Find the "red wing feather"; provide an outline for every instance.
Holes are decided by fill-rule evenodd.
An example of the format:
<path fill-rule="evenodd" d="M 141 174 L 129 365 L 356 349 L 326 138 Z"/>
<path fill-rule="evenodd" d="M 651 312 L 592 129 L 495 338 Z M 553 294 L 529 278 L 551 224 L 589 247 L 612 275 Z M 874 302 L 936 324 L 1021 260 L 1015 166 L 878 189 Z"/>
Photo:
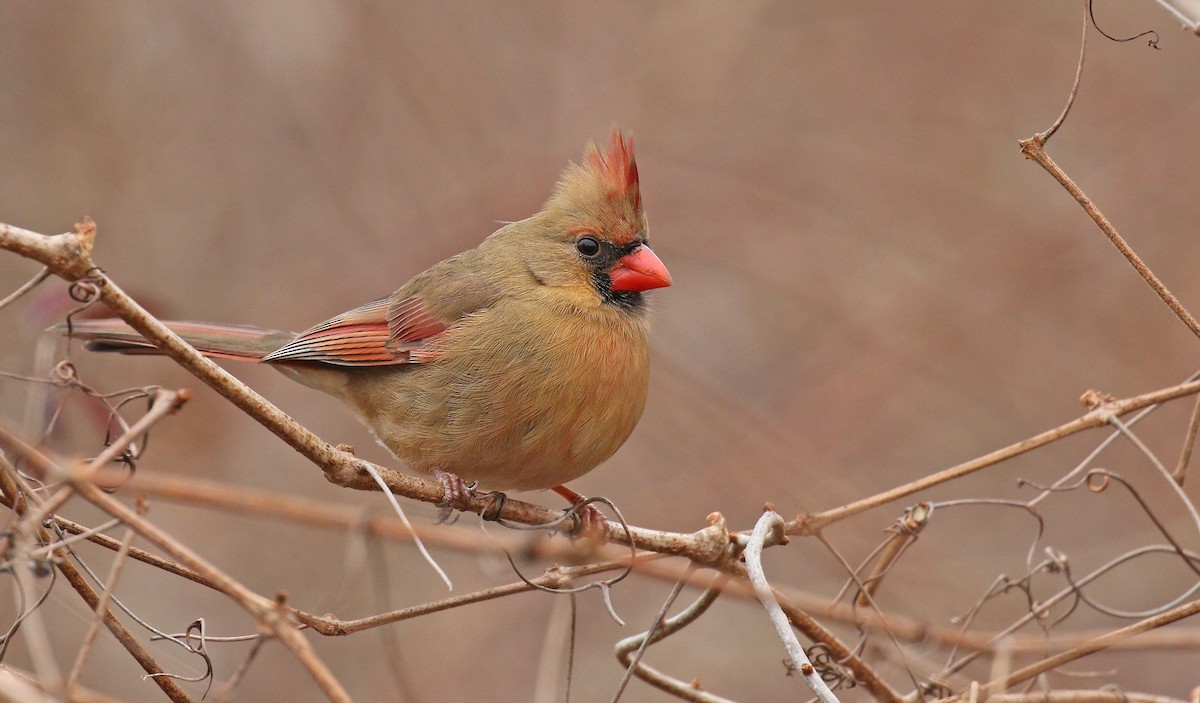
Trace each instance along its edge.
<path fill-rule="evenodd" d="M 455 270 L 461 263 L 461 255 L 447 260 L 422 273 L 404 289 L 408 294 L 398 300 L 383 298 L 346 312 L 313 327 L 262 359 L 267 362 L 295 361 L 324 363 L 348 366 L 369 366 L 430 363 L 437 360 L 443 352 L 440 340 L 443 334 L 462 319 L 487 307 L 499 298 L 500 292 L 483 278 Z"/>
<path fill-rule="evenodd" d="M 408 298 L 390 306 L 387 311 L 386 319 L 390 332 L 390 345 L 397 347 L 429 339 L 445 331 L 449 327 L 418 298 Z"/>
<path fill-rule="evenodd" d="M 419 363 L 430 360 L 427 356 L 419 353 L 424 340 L 445 329 L 446 325 L 434 322 L 433 318 L 413 310 L 415 324 L 410 335 L 418 330 L 426 334 L 422 337 L 412 337 L 400 340 L 394 336 L 390 322 L 391 310 L 399 308 L 386 297 L 339 315 L 304 332 L 294 340 L 263 358 L 264 362 L 300 361 L 349 366 L 368 366 Z"/>

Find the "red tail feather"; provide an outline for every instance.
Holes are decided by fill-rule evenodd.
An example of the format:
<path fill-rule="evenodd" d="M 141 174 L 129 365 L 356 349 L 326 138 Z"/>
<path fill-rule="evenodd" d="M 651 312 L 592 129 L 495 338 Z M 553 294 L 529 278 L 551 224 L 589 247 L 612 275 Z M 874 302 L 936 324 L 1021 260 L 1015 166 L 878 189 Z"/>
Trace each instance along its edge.
<path fill-rule="evenodd" d="M 210 357 L 246 361 L 257 361 L 267 354 L 291 340 L 295 334 L 246 326 L 191 322 L 163 322 L 169 328 L 202 353 Z M 69 330 L 73 337 L 86 340 L 88 350 L 107 351 L 129 354 L 159 354 L 158 349 L 122 321 L 112 319 L 74 321 Z M 56 329 L 64 334 L 68 332 L 67 325 L 59 325 Z"/>

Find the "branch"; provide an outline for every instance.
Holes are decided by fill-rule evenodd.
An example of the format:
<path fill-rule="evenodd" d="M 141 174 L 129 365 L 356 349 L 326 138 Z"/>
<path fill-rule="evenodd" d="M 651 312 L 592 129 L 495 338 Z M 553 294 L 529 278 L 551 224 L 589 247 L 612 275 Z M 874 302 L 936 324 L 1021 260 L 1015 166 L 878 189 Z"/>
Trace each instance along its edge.
<path fill-rule="evenodd" d="M 76 687 L 104 618 L 104 613 L 108 610 L 109 603 L 132 544 L 134 533 L 131 529 L 127 528 L 120 547 L 111 565 L 104 589 L 94 610 L 94 616 L 90 624 L 73 666 L 67 678 L 66 687 L 68 693 Z"/>
<path fill-rule="evenodd" d="M 674 616 L 662 619 L 650 630 L 619 641 L 615 647 L 615 653 L 619 662 L 628 669 L 633 665 L 633 673 L 648 683 L 679 698 L 697 703 L 733 703 L 730 700 L 702 690 L 697 679 L 690 683 L 686 683 L 645 664 L 641 660 L 634 661 L 634 652 L 644 652 L 646 647 L 676 633 L 693 622 L 706 611 L 722 592 L 724 579 L 719 576 L 695 602 Z"/>
<path fill-rule="evenodd" d="M 1200 600 L 1187 603 L 1155 616 L 1147 618 L 1126 627 L 1106 633 L 1079 646 L 1037 662 L 1001 678 L 994 680 L 979 688 L 979 696 L 983 698 L 1003 691 L 1010 687 L 1093 653 L 1107 649 L 1133 636 L 1177 621 L 1200 613 Z M 969 695 L 965 692 L 944 700 L 951 701 L 965 701 Z"/>
<path fill-rule="evenodd" d="M 812 665 L 795 635 L 789 622 L 778 602 L 766 577 L 761 561 L 762 551 L 769 538 L 772 543 L 786 543 L 787 537 L 784 531 L 785 523 L 769 504 L 755 527 L 744 552 L 747 571 L 755 591 L 784 645 L 792 664 L 800 673 L 817 698 L 823 703 L 839 703 L 837 698 Z"/>
<path fill-rule="evenodd" d="M 8 703 L 59 703 L 63 700 L 46 695 L 43 683 L 27 672 L 16 669 L 3 663 L 0 667 L 0 699 Z M 65 700 L 69 703 L 125 703 L 124 699 L 119 699 L 82 687 L 77 687 L 66 694 Z"/>
<path fill-rule="evenodd" d="M 363 460 L 324 441 L 236 378 L 201 354 L 152 316 L 93 264 L 90 255 L 96 232 L 95 224 L 87 217 L 71 233 L 47 236 L 0 223 L 0 247 L 43 263 L 55 274 L 71 282 L 87 277 L 98 287 L 100 296 L 113 312 L 163 352 L 322 469 L 327 479 L 339 486 L 360 490 L 380 490 L 369 473 L 363 469 Z M 705 533 L 687 534 L 664 532 L 614 524 L 611 528 L 610 541 L 653 551 L 684 556 L 703 565 L 714 565 L 725 557 L 727 545 Z M 429 481 L 371 464 L 395 494 L 430 503 L 439 503 L 444 499 L 441 483 Z M 560 519 L 565 512 L 510 499 L 497 517 L 529 525 L 542 525 Z M 473 496 L 465 510 L 476 513 L 494 510 L 494 501 L 488 496 Z"/>
<path fill-rule="evenodd" d="M 1181 699 L 1144 693 L 1109 689 L 1080 690 L 1034 691 L 1028 693 L 996 694 L 987 698 L 988 703 L 1188 703 Z"/>
<path fill-rule="evenodd" d="M 1200 337 L 1200 324 L 1196 320 L 1129 246 L 1109 221 L 1086 195 L 1049 156 L 1044 147 L 1045 141 L 1041 135 L 1035 135 L 1019 142 L 1023 154 L 1028 158 L 1037 162 L 1068 191 L 1133 267 L 1176 315 L 1183 321 L 1194 334 Z"/>
<path fill-rule="evenodd" d="M 34 469 L 48 475 L 64 476 L 70 487 L 80 496 L 110 515 L 119 519 L 147 540 L 163 549 L 186 566 L 201 574 L 219 590 L 228 595 L 254 617 L 258 625 L 278 638 L 298 659 L 328 698 L 336 703 L 350 702 L 349 696 L 325 665 L 313 652 L 311 646 L 294 624 L 285 617 L 283 602 L 269 600 L 253 592 L 131 509 L 116 500 L 92 483 L 90 471 L 71 472 L 51 462 L 43 455 L 29 447 L 5 429 L 0 426 L 0 445 L 24 457 Z"/>
<path fill-rule="evenodd" d="M 341 620 L 331 615 L 317 616 L 293 610 L 296 618 L 325 636 L 344 636 L 368 629 L 466 605 L 539 589 L 562 589 L 568 587 L 574 578 L 627 567 L 629 562 L 627 557 L 622 560 L 572 567 L 551 566 L 542 576 L 528 581 L 522 581 L 483 590 L 355 620 Z M 657 554 L 648 558 L 658 558 Z"/>
<path fill-rule="evenodd" d="M 192 699 L 174 680 L 164 676 L 155 676 L 166 672 L 155 659 L 125 627 L 107 607 L 103 612 L 103 622 L 121 645 L 125 648 L 169 699 L 175 703 L 191 703 Z M 10 507 L 19 515 L 26 513 L 28 504 L 17 499 L 27 494 L 35 505 L 40 499 L 35 492 L 21 489 L 21 477 L 7 460 L 0 453 L 0 486 L 7 496 L 12 495 Z M 77 569 L 66 559 L 64 554 L 56 551 L 55 566 L 70 585 L 93 611 L 97 611 L 100 598 Z M 39 541 L 44 544 L 52 542 L 52 535 L 40 525 L 35 525 Z"/>
<path fill-rule="evenodd" d="M 1191 381 L 1126 399 L 1103 402 L 1099 406 L 1077 419 L 990 453 L 864 499 L 853 502 L 841 507 L 814 514 L 803 514 L 787 524 L 786 531 L 788 535 L 808 536 L 829 525 L 870 509 L 967 475 L 1085 430 L 1108 425 L 1113 417 L 1119 417 L 1139 409 L 1200 392 L 1200 381 Z M 1092 396 L 1090 391 L 1084 398 Z"/>

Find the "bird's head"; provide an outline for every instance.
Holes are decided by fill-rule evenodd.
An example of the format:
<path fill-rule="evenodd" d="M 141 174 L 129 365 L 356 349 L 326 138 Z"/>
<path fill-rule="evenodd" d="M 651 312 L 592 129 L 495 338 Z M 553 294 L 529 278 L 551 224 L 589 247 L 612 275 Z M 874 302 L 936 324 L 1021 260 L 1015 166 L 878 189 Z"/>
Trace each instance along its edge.
<path fill-rule="evenodd" d="M 642 292 L 671 285 L 671 278 L 665 266 L 649 247 L 647 224 L 643 210 L 632 139 L 625 139 L 615 128 L 605 150 L 589 143 L 580 164 L 571 164 L 564 172 L 552 196 L 535 220 L 542 240 L 547 243 L 545 254 L 530 262 L 533 273 L 545 282 L 561 285 L 586 286 L 605 303 L 631 309 L 642 309 Z"/>

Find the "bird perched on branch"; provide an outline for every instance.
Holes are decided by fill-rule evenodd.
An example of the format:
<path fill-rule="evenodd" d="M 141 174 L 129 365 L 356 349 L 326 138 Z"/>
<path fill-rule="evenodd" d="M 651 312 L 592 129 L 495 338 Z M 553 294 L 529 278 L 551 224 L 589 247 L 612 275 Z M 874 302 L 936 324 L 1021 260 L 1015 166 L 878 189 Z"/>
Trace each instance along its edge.
<path fill-rule="evenodd" d="M 206 356 L 270 364 L 295 380 L 339 398 L 356 411 L 384 445 L 414 470 L 435 475 L 444 485 L 443 510 L 461 506 L 467 491 L 463 478 L 499 490 L 553 489 L 575 503 L 582 498 L 562 484 L 585 474 L 612 455 L 626 441 L 642 414 L 648 391 L 648 366 L 646 290 L 672 285 L 668 270 L 650 249 L 632 143 L 615 130 L 605 150 L 589 144 L 579 165 L 569 164 L 545 206 L 530 218 L 502 227 L 476 247 L 431 266 L 390 295 L 334 317 L 298 334 L 234 325 L 170 321 L 168 326 Z M 120 320 L 88 320 L 74 323 L 72 332 L 95 350 L 146 354 L 157 350 Z"/>

